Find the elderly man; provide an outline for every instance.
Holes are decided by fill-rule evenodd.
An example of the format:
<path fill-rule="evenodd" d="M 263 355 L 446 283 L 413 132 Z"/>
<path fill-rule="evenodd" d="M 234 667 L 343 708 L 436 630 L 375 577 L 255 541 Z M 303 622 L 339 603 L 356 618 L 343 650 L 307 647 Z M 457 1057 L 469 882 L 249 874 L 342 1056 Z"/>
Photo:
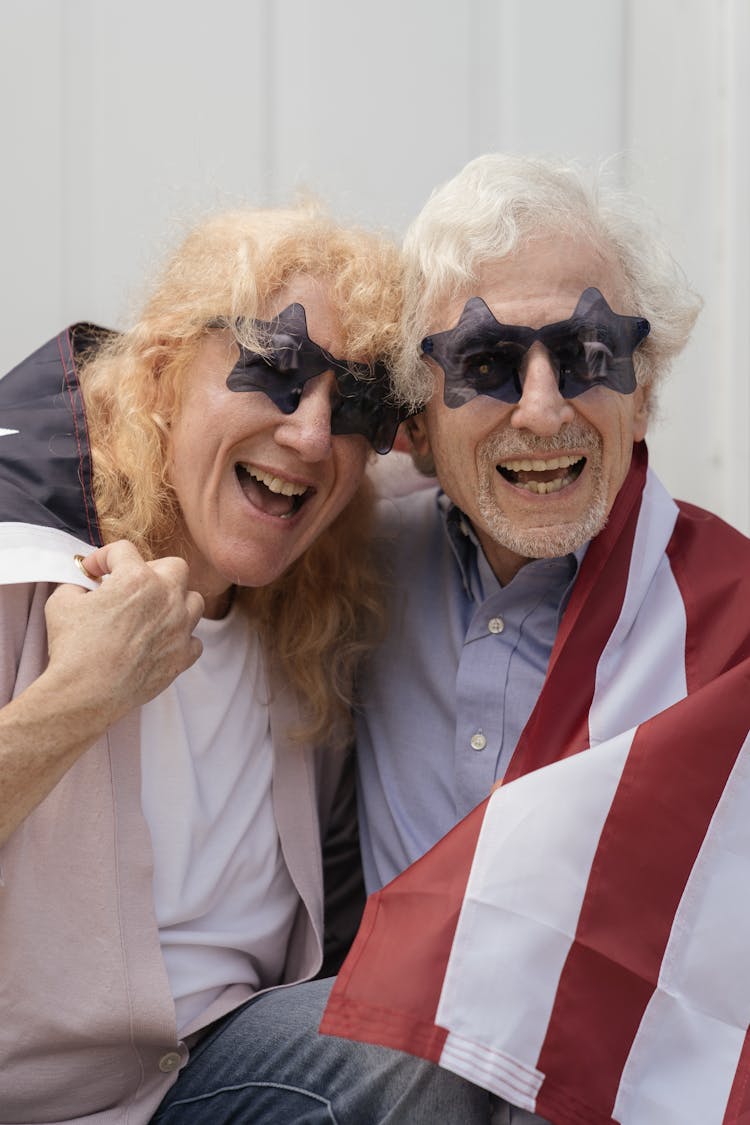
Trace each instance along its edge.
<path fill-rule="evenodd" d="M 337 982 L 316 1042 L 310 1028 L 316 1000 L 307 984 L 256 1004 L 265 1040 L 277 1038 L 268 1067 L 282 1091 L 302 1086 L 338 1110 L 345 1084 L 352 1121 L 372 1120 L 358 1094 L 347 1037 L 421 1054 L 494 1093 L 484 1100 L 465 1084 L 473 1121 L 662 1125 L 708 1120 L 701 1107 L 726 1103 L 729 1092 L 703 1079 L 718 1039 L 739 1057 L 744 1041 L 742 1018 L 722 1010 L 739 995 L 700 974 L 685 1018 L 680 1005 L 705 957 L 671 939 L 670 917 L 683 910 L 674 933 L 703 935 L 703 904 L 713 920 L 713 841 L 701 851 L 702 836 L 743 802 L 718 805 L 750 723 L 746 683 L 750 661 L 750 552 L 746 539 L 707 513 L 673 502 L 647 467 L 644 439 L 657 385 L 688 339 L 700 303 L 634 203 L 588 184 L 574 168 L 538 159 L 486 155 L 433 195 L 406 237 L 408 283 L 398 393 L 418 412 L 408 423 L 416 461 L 439 485 L 382 502 L 377 546 L 389 600 L 388 634 L 360 680 L 358 735 L 360 833 L 369 903 L 356 945 Z M 726 862 L 722 871 L 721 958 L 742 980 L 743 929 L 725 887 L 736 867 Z M 444 1103 L 434 1121 L 469 1120 Z M 722 845 L 740 854 L 741 826 Z M 722 1081 L 732 1087 L 733 1066 L 725 1061 Z"/>
<path fill-rule="evenodd" d="M 383 550 L 391 578 L 391 628 L 361 688 L 365 706 L 358 729 L 361 834 L 367 889 L 377 889 L 419 857 L 484 798 L 506 769 L 542 688 L 556 635 L 590 543 L 602 530 L 630 470 L 634 449 L 639 462 L 656 387 L 687 339 L 700 305 L 676 265 L 629 209 L 599 201 L 573 169 L 534 159 L 496 155 L 478 158 L 432 197 L 407 235 L 406 250 L 411 272 L 399 392 L 425 409 L 408 423 L 420 467 L 437 474 L 439 491 L 423 491 L 383 506 Z"/>
<path fill-rule="evenodd" d="M 504 1120 L 636 1125 L 721 1120 L 724 1107 L 738 1108 L 747 1077 L 748 989 L 737 990 L 750 922 L 738 908 L 732 880 L 750 870 L 750 850 L 733 811 L 746 805 L 742 766 L 750 723 L 750 552 L 747 539 L 706 512 L 672 501 L 647 466 L 644 440 L 658 385 L 687 340 L 700 304 L 635 203 L 587 182 L 572 166 L 523 157 L 487 156 L 475 160 L 431 198 L 405 238 L 409 276 L 399 393 L 423 410 L 408 422 L 416 461 L 441 487 L 383 502 L 380 545 L 391 605 L 388 635 L 362 680 L 358 736 L 360 831 L 367 889 L 372 892 L 409 870 L 370 901 L 357 945 L 340 977 L 321 1030 L 413 1050 L 505 1097 Z"/>

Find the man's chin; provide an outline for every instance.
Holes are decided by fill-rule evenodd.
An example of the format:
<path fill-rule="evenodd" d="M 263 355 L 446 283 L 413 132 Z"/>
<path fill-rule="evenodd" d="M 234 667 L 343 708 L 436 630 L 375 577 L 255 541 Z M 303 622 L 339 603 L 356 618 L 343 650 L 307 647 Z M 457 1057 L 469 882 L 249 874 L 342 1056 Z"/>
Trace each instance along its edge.
<path fill-rule="evenodd" d="M 527 559 L 555 558 L 564 556 L 577 550 L 600 533 L 606 522 L 607 512 L 604 504 L 597 504 L 578 519 L 541 526 L 524 526 L 496 513 L 493 518 L 485 520 L 490 535 L 496 543 L 520 557 Z"/>
<path fill-rule="evenodd" d="M 562 528 L 548 529 L 542 532 L 511 535 L 503 544 L 506 548 L 526 559 L 558 558 L 578 550 L 599 531 L 588 534 L 583 528 L 567 526 Z"/>

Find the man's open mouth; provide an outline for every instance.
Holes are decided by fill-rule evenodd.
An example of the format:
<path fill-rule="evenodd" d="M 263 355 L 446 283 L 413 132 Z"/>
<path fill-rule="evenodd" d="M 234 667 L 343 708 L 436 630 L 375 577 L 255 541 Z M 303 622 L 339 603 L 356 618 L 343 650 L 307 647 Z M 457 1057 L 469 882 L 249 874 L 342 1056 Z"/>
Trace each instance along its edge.
<path fill-rule="evenodd" d="M 235 468 L 236 476 L 244 494 L 253 505 L 266 514 L 275 516 L 282 519 L 288 519 L 297 513 L 308 498 L 314 493 L 314 489 L 285 479 L 247 463 L 236 463 Z"/>
<path fill-rule="evenodd" d="M 514 486 L 536 494 L 546 494 L 558 492 L 574 482 L 582 472 L 587 458 L 563 455 L 552 459 L 526 458 L 515 458 L 500 462 L 496 467 L 504 479 Z"/>

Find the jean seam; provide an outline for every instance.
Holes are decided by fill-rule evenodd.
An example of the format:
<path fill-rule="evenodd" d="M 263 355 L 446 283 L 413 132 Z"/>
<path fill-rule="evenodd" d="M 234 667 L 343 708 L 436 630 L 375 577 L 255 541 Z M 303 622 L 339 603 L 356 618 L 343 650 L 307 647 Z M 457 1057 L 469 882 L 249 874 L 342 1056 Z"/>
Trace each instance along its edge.
<path fill-rule="evenodd" d="M 176 1099 L 160 1111 L 155 1121 L 161 1121 L 172 1109 L 186 1106 L 209 1100 L 226 1093 L 231 1093 L 255 1087 L 270 1088 L 287 1091 L 305 1096 L 322 1104 L 326 1107 L 332 1125 L 340 1125 L 333 1111 L 330 1100 L 311 1091 L 286 1084 L 263 1081 L 253 1081 L 236 1085 L 220 1087 L 215 1090 L 191 1097 Z"/>

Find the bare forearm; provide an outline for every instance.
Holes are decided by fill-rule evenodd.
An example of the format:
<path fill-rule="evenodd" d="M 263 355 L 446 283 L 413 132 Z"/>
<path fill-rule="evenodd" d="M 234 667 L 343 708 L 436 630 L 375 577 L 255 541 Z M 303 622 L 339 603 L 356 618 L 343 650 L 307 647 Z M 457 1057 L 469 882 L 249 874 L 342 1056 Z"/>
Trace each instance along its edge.
<path fill-rule="evenodd" d="M 46 670 L 19 696 L 0 711 L 0 844 L 4 841 L 55 786 L 81 755 L 119 718 L 153 698 L 198 658 L 202 644 L 191 634 L 205 607 L 202 595 L 187 589 L 187 566 L 181 559 L 167 558 L 146 564 L 131 545 L 121 542 L 97 550 L 85 561 L 108 579 L 97 590 L 88 593 L 75 586 L 59 586 L 44 603 L 49 661 Z"/>
<path fill-rule="evenodd" d="M 50 792 L 76 761 L 106 730 L 108 721 L 105 709 L 77 696 L 74 692 L 54 683 L 44 674 L 20 696 L 0 710 L 0 844 L 4 843 L 22 822 Z"/>

